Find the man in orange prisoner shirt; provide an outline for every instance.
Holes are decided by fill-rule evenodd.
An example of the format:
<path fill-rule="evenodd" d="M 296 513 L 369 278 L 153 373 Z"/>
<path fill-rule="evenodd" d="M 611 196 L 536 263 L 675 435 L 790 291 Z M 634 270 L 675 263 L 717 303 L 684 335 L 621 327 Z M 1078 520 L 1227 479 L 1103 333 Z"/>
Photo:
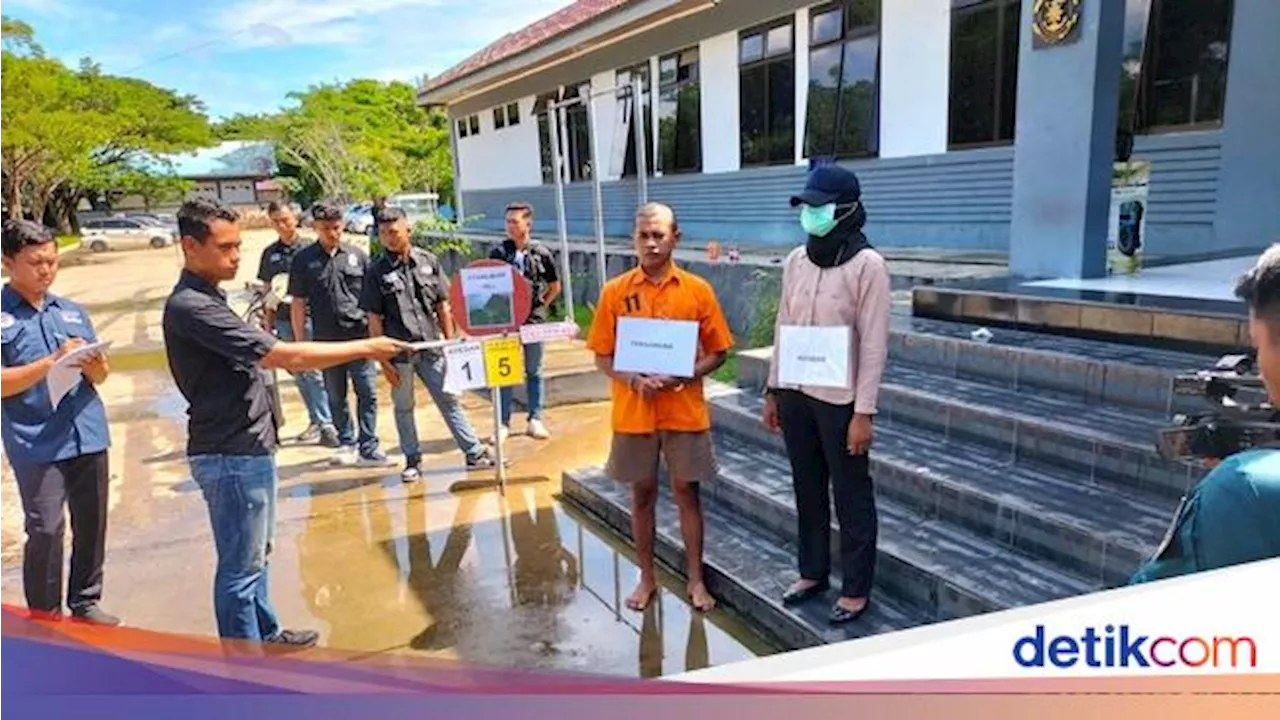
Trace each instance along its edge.
<path fill-rule="evenodd" d="M 639 266 L 607 283 L 602 292 L 587 343 L 596 356 L 596 365 L 612 379 L 612 445 L 607 471 L 611 478 L 632 486 L 632 526 L 641 574 L 640 582 L 627 600 L 628 607 L 639 612 L 648 605 L 657 589 L 653 556 L 659 458 L 663 458 L 673 483 L 687 558 L 688 596 L 696 609 L 708 611 L 716 604 L 704 584 L 702 570 L 703 521 L 699 497 L 699 483 L 714 478 L 717 468 L 710 433 L 710 415 L 703 392 L 702 378 L 721 366 L 733 342 L 725 317 L 708 281 L 675 266 L 671 257 L 680 237 L 675 213 L 665 205 L 649 202 L 636 213 L 633 237 Z M 619 317 L 698 322 L 698 348 L 692 377 L 680 378 L 617 371 L 613 368 Z"/>

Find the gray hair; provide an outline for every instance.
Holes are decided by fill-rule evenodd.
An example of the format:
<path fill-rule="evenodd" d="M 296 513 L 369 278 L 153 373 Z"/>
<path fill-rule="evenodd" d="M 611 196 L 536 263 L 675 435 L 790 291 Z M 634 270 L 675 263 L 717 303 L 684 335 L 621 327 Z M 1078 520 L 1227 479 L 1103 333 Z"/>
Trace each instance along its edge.
<path fill-rule="evenodd" d="M 1255 316 L 1271 322 L 1280 323 L 1280 243 L 1275 243 L 1263 252 L 1252 269 L 1238 279 L 1235 289 L 1236 296 L 1247 303 Z"/>
<path fill-rule="evenodd" d="M 671 207 L 665 204 L 656 202 L 648 202 L 639 208 L 635 215 L 635 220 L 637 221 L 643 218 L 659 218 L 667 220 L 670 228 L 673 234 L 678 232 L 678 224 L 675 212 Z"/>

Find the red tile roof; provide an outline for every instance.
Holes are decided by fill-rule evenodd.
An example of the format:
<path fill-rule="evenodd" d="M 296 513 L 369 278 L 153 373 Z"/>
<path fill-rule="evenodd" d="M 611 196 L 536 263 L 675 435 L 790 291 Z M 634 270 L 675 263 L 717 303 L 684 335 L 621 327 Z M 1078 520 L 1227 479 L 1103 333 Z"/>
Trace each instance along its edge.
<path fill-rule="evenodd" d="M 569 5 L 515 32 L 505 35 L 429 81 L 427 89 L 434 90 L 503 60 L 529 50 L 634 0 L 577 0 Z"/>

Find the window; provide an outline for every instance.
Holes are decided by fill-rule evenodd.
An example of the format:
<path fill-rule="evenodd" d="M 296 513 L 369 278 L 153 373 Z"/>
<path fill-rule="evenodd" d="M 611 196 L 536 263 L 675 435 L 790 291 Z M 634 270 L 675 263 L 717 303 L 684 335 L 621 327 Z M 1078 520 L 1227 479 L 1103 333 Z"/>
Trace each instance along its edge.
<path fill-rule="evenodd" d="M 810 21 L 810 79 L 807 98 L 806 153 L 809 157 L 852 157 L 876 155 L 878 145 L 879 0 L 848 0 L 812 9 Z"/>
<path fill-rule="evenodd" d="M 635 131 L 632 125 L 635 118 L 635 112 L 631 100 L 631 90 L 628 86 L 634 81 L 640 89 L 640 109 L 646 153 L 647 174 L 652 174 L 655 168 L 655 164 L 651 149 L 653 146 L 650 116 L 651 98 L 649 83 L 649 63 L 645 62 L 635 66 L 617 71 L 615 77 L 618 123 L 621 130 L 621 136 L 625 138 L 625 152 L 622 176 L 635 176 L 637 172 Z"/>
<path fill-rule="evenodd" d="M 590 179 L 592 170 L 591 145 L 587 109 L 583 101 L 563 107 L 558 116 L 564 121 L 559 128 L 561 156 L 568 173 L 568 182 Z M 543 183 L 555 183 L 550 114 L 553 104 L 578 97 L 589 99 L 590 86 L 588 82 L 584 82 L 541 95 L 536 99 L 533 112 L 537 119 L 542 163 Z"/>
<path fill-rule="evenodd" d="M 698 50 L 694 48 L 662 57 L 659 61 L 658 107 L 659 167 L 664 173 L 695 172 L 701 169 L 700 136 L 700 96 Z"/>
<path fill-rule="evenodd" d="M 950 81 L 948 119 L 949 146 L 954 147 L 1007 143 L 1013 140 L 1015 123 L 1020 4 L 1019 0 L 953 0 L 951 20 Z"/>
<path fill-rule="evenodd" d="M 745 31 L 740 36 L 739 52 L 740 72 L 740 158 L 743 166 L 794 162 L 795 122 L 795 87 L 794 28 L 792 19 L 788 18 L 761 27 Z"/>
<path fill-rule="evenodd" d="M 1233 0 L 1128 0 L 1126 8 L 1125 73 L 1122 77 L 1121 128 L 1156 130 L 1221 124 L 1227 79 L 1228 51 L 1233 8 Z"/>
<path fill-rule="evenodd" d="M 480 134 L 479 114 L 473 114 L 468 118 L 469 130 L 469 134 L 473 136 Z"/>
<path fill-rule="evenodd" d="M 467 137 L 468 133 L 468 126 L 466 118 L 460 118 L 457 122 L 457 129 L 459 138 L 463 138 Z"/>
<path fill-rule="evenodd" d="M 511 103 L 493 108 L 492 113 L 494 126 L 495 130 L 519 124 L 519 108 L 518 103 Z"/>

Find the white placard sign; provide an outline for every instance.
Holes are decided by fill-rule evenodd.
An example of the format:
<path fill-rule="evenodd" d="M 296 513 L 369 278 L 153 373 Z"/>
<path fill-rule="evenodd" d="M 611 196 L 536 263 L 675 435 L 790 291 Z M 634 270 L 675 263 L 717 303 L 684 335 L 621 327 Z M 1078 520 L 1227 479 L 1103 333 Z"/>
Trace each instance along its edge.
<path fill-rule="evenodd" d="M 466 314 L 470 328 L 512 327 L 516 324 L 514 317 L 514 284 L 511 266 L 506 265 L 464 268 L 459 271 L 462 285 Z"/>
<path fill-rule="evenodd" d="M 553 323 L 540 323 L 524 325 L 520 329 L 520 336 L 523 344 L 528 344 L 575 338 L 579 334 L 579 329 L 576 324 L 569 322 L 557 322 Z"/>
<path fill-rule="evenodd" d="M 464 391 L 486 387 L 486 376 L 482 343 L 478 341 L 471 341 L 444 346 L 444 352 L 446 373 L 445 374 L 444 389 L 451 394 L 459 394 Z"/>
<path fill-rule="evenodd" d="M 698 323 L 694 321 L 662 320 L 643 318 L 622 317 L 618 319 L 614 359 L 614 368 L 619 371 L 684 378 L 692 378 L 698 346 Z"/>
<path fill-rule="evenodd" d="M 849 388 L 850 384 L 849 364 L 850 346 L 850 328 L 846 326 L 828 327 L 798 326 L 785 325 L 780 327 L 778 342 L 779 370 L 778 381 L 784 385 L 803 385 L 807 386 Z"/>

